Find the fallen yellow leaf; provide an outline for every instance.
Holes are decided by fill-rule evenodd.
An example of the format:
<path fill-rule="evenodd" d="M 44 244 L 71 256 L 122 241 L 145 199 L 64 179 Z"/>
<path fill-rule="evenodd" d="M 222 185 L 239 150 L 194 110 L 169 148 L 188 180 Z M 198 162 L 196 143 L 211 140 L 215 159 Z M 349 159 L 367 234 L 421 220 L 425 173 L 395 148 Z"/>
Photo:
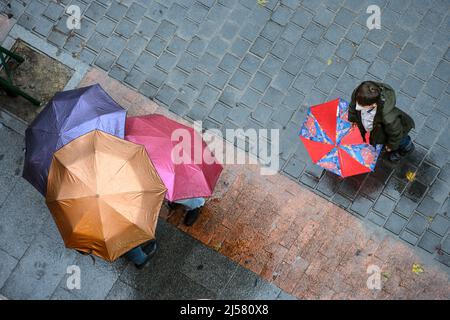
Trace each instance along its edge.
<path fill-rule="evenodd" d="M 332 59 L 328 59 L 327 61 L 327 65 L 331 65 L 333 63 Z"/>
<path fill-rule="evenodd" d="M 257 0 L 257 4 L 261 6 L 265 6 L 266 5 L 268 1 L 266 0 Z"/>
<path fill-rule="evenodd" d="M 412 267 L 412 272 L 416 274 L 420 274 L 424 272 L 424 271 L 423 267 L 419 264 L 414 263 Z"/>
<path fill-rule="evenodd" d="M 406 174 L 406 178 L 409 182 L 413 182 L 415 180 L 416 174 L 416 173 L 412 171 L 408 171 Z"/>

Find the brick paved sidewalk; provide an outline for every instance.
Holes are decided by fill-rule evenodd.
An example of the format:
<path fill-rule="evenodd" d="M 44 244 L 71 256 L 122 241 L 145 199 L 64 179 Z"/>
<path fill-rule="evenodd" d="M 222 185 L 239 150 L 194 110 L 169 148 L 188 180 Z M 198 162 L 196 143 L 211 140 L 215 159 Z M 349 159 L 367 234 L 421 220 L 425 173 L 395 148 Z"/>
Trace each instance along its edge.
<path fill-rule="evenodd" d="M 367 224 L 319 196 L 281 175 L 261 176 L 257 165 L 226 165 L 213 196 L 207 203 L 199 219 L 193 227 L 187 227 L 182 224 L 183 212 L 172 212 L 163 206 L 161 217 L 198 240 L 259 275 L 288 293 L 302 299 L 450 299 L 450 282 L 448 269 L 417 249 L 400 241 L 387 232 Z M 183 120 L 132 90 L 109 78 L 100 70 L 90 70 L 79 86 L 99 83 L 122 105 L 127 108 L 129 116 L 154 112 L 163 113 L 179 121 Z M 382 274 L 382 290 L 369 291 L 366 284 L 368 278 L 367 269 L 372 264 L 380 267 Z M 424 272 L 420 274 L 412 273 L 414 263 L 422 266 Z"/>

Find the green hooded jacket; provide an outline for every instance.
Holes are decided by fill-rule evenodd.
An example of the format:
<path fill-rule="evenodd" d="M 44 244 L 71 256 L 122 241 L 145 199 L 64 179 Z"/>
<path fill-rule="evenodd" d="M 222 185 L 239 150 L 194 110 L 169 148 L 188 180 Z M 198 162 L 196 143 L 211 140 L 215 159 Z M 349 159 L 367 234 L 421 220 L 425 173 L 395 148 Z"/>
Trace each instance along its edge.
<path fill-rule="evenodd" d="M 408 134 L 411 129 L 415 127 L 414 120 L 407 114 L 398 108 L 396 106 L 396 98 L 394 89 L 387 84 L 374 82 L 381 88 L 381 103 L 377 104 L 377 109 L 373 124 L 373 128 L 370 134 L 370 139 L 369 143 L 372 145 L 381 144 L 387 146 L 392 150 L 397 150 L 399 146 L 400 141 Z M 352 94 L 349 109 L 349 121 L 356 123 L 360 131 L 364 141 L 366 132 L 361 119 L 361 112 L 356 110 L 356 88 Z"/>

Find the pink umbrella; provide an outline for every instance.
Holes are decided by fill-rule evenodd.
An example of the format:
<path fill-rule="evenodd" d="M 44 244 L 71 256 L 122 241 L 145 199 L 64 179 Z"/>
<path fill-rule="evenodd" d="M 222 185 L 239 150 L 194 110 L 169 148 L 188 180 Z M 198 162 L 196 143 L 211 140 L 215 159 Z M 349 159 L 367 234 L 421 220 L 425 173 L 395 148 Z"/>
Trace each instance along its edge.
<path fill-rule="evenodd" d="M 223 168 L 217 161 L 211 153 L 199 134 L 191 128 L 158 114 L 126 118 L 125 139 L 135 143 L 144 145 L 150 158 L 158 173 L 168 190 L 165 197 L 170 201 L 190 198 L 211 196 L 218 179 Z M 176 129 L 185 129 L 180 131 L 186 134 L 190 140 L 187 148 L 183 148 L 179 154 L 181 147 L 185 143 L 183 139 L 172 141 L 172 135 Z M 184 160 L 181 164 L 173 157 L 173 153 L 182 155 Z M 204 161 L 202 154 L 207 154 L 211 156 Z"/>

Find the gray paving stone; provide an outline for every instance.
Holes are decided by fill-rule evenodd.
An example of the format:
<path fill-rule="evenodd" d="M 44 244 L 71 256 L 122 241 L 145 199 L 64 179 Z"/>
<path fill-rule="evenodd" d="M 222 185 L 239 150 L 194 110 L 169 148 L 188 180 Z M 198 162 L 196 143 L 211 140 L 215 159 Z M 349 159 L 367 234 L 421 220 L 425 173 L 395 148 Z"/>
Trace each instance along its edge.
<path fill-rule="evenodd" d="M 269 51 L 272 46 L 272 44 L 267 40 L 261 37 L 258 37 L 253 44 L 250 49 L 250 53 L 251 52 L 262 58 L 266 57 L 265 56 Z"/>
<path fill-rule="evenodd" d="M 273 285 L 261 279 L 254 273 L 244 268 L 238 268 L 231 279 L 218 296 L 222 299 L 243 299 L 266 300 L 275 299 L 280 294 L 281 290 Z"/>
<path fill-rule="evenodd" d="M 33 29 L 36 33 L 44 37 L 47 37 L 50 33 L 53 27 L 53 22 L 50 20 L 46 18 L 42 17 L 38 17 L 36 20 L 35 25 Z"/>
<path fill-rule="evenodd" d="M 210 74 L 213 73 L 216 68 L 219 64 L 220 60 L 219 58 L 207 52 L 200 58 L 200 62 L 197 67 L 202 70 Z"/>
<path fill-rule="evenodd" d="M 159 87 L 161 87 L 165 81 L 168 75 L 159 69 L 154 67 L 152 67 L 147 71 L 148 75 L 146 81 L 150 84 L 158 88 Z"/>
<path fill-rule="evenodd" d="M 285 88 L 289 88 L 295 77 L 291 74 L 283 70 L 278 73 L 278 74 L 273 80 L 271 83 L 271 86 L 280 90 L 285 90 Z"/>
<path fill-rule="evenodd" d="M 217 36 L 212 39 L 209 42 L 207 49 L 210 53 L 216 56 L 221 57 L 227 52 L 229 46 L 229 42 L 225 40 L 221 37 Z"/>
<path fill-rule="evenodd" d="M 437 78 L 435 77 L 430 77 L 432 78 L 428 79 L 424 89 L 424 92 L 432 97 L 436 99 L 440 99 L 439 98 L 443 92 L 447 84 L 448 83 L 443 82 Z"/>
<path fill-rule="evenodd" d="M 139 22 L 144 15 L 146 11 L 146 9 L 144 6 L 138 5 L 140 4 L 133 2 L 129 7 L 125 15 L 127 18 L 136 23 L 140 23 Z"/>
<path fill-rule="evenodd" d="M 266 88 L 267 88 L 271 81 L 271 78 L 265 74 L 260 72 L 257 72 L 252 81 L 250 84 L 251 87 L 261 92 L 264 92 Z"/>
<path fill-rule="evenodd" d="M 399 215 L 395 214 L 390 215 L 384 226 L 384 228 L 388 230 L 397 235 L 399 235 L 408 221 L 408 220 Z"/>
<path fill-rule="evenodd" d="M 434 145 L 431 149 L 429 154 L 426 156 L 426 160 L 430 163 L 435 165 L 439 167 L 441 167 L 447 163 L 448 159 L 450 159 L 450 152 L 446 149 L 438 145 Z"/>
<path fill-rule="evenodd" d="M 127 7 L 117 1 L 113 1 L 111 5 L 108 10 L 107 9 L 106 15 L 118 21 L 124 16 L 127 10 Z"/>
<path fill-rule="evenodd" d="M 408 230 L 419 236 L 423 234 L 427 227 L 429 222 L 427 219 L 420 215 L 416 214 L 414 214 L 411 219 L 408 223 L 406 227 Z"/>
<path fill-rule="evenodd" d="M 247 117 L 249 117 L 251 113 L 251 110 L 250 110 L 244 106 L 238 106 L 233 108 L 228 116 L 228 120 L 229 119 L 239 126 L 242 126 L 245 122 Z"/>
<path fill-rule="evenodd" d="M 314 23 L 310 23 L 305 29 L 303 33 L 303 38 L 304 38 L 316 44 L 320 42 L 321 37 L 324 32 L 325 28 L 319 25 Z"/>
<path fill-rule="evenodd" d="M 202 246 L 196 246 L 187 257 L 181 269 L 183 274 L 184 274 L 199 284 L 212 291 L 218 293 L 227 285 L 238 268 L 238 265 L 226 257 L 218 254 L 208 247 Z"/>
<path fill-rule="evenodd" d="M 369 31 L 366 38 L 371 42 L 378 46 L 382 46 L 385 41 L 389 35 L 388 30 L 385 28 L 381 28 L 383 29 L 374 29 Z"/>
<path fill-rule="evenodd" d="M 182 69 L 174 68 L 169 74 L 168 76 L 167 83 L 171 85 L 172 87 L 176 89 L 180 89 L 188 79 L 188 74 L 181 70 Z"/>
<path fill-rule="evenodd" d="M 13 272 L 1 290 L 1 293 L 11 299 L 49 299 L 65 274 L 68 266 L 73 264 L 75 256 L 75 251 L 66 249 L 62 241 L 55 242 L 51 237 L 39 233 L 27 252 L 20 261 L 18 266 Z M 52 251 L 47 249 L 52 247 Z"/>
<path fill-rule="evenodd" d="M 136 69 L 132 69 L 127 75 L 124 80 L 124 82 L 130 85 L 136 89 L 139 89 L 146 78 L 146 75 L 142 72 Z"/>
<path fill-rule="evenodd" d="M 145 96 L 150 98 L 153 99 L 156 95 L 157 94 L 158 88 L 146 82 L 144 82 L 139 89 L 139 92 Z"/>
<path fill-rule="evenodd" d="M 123 37 L 128 38 L 130 38 L 137 26 L 133 23 L 127 20 L 121 20 L 116 27 L 115 32 Z"/>
<path fill-rule="evenodd" d="M 357 78 L 362 78 L 366 73 L 369 67 L 369 63 L 368 63 L 361 59 L 357 58 L 353 58 L 349 63 L 346 72 L 351 75 Z"/>
<path fill-rule="evenodd" d="M 157 61 L 156 65 L 163 70 L 163 71 L 168 72 L 176 65 L 177 61 L 177 57 L 171 53 L 167 51 L 163 51 Z"/>
<path fill-rule="evenodd" d="M 112 33 L 114 30 L 116 26 L 116 22 L 115 21 L 105 17 L 100 20 L 96 27 L 96 31 L 104 35 L 109 37 Z M 83 27 L 82 30 L 84 28 L 84 24 L 83 23 Z"/>
<path fill-rule="evenodd" d="M 258 122 L 264 125 L 267 123 L 271 116 L 274 110 L 270 107 L 264 104 L 260 103 L 256 108 L 251 114 L 251 117 Z"/>
<path fill-rule="evenodd" d="M 104 70 L 107 71 L 109 70 L 116 59 L 116 57 L 110 53 L 106 51 L 102 50 L 98 56 L 95 62 L 95 64 Z"/>
<path fill-rule="evenodd" d="M 215 104 L 208 116 L 209 117 L 219 123 L 224 123 L 231 111 L 231 108 L 220 102 L 219 102 Z M 204 110 L 207 111 L 206 107 Z"/>
<path fill-rule="evenodd" d="M 442 238 L 435 234 L 430 231 L 426 231 L 422 238 L 421 239 L 418 244 L 419 247 L 431 253 L 433 253 L 439 249 Z"/>
<path fill-rule="evenodd" d="M 54 21 L 57 21 L 59 17 L 63 15 L 64 11 L 64 7 L 54 2 L 50 2 L 43 14 L 46 17 Z"/>
<path fill-rule="evenodd" d="M 198 37 L 194 37 L 189 44 L 187 48 L 187 51 L 194 55 L 198 56 L 198 57 L 202 56 L 205 51 L 206 47 L 206 41 L 203 40 Z"/>
<path fill-rule="evenodd" d="M 345 33 L 345 29 L 340 26 L 336 24 L 331 24 L 333 25 L 330 25 L 323 37 L 327 40 L 336 45 L 340 42 L 343 37 Z"/>
<path fill-rule="evenodd" d="M 106 49 L 117 55 L 119 55 L 125 48 L 127 44 L 126 40 L 123 38 L 115 34 L 111 36 L 105 46 L 105 50 Z"/>
<path fill-rule="evenodd" d="M 249 22 L 247 22 L 241 29 L 239 33 L 240 36 L 245 39 L 251 42 L 252 42 L 257 38 L 259 34 L 260 26 L 254 24 Z"/>
<path fill-rule="evenodd" d="M 224 57 L 222 59 L 218 67 L 223 70 L 230 74 L 233 74 L 239 64 L 239 59 L 233 55 L 226 53 Z"/>
<path fill-rule="evenodd" d="M 97 32 L 94 32 L 90 38 L 87 42 L 87 46 L 93 50 L 97 52 L 100 52 L 109 39 Z"/>
<path fill-rule="evenodd" d="M 284 95 L 283 93 L 275 88 L 271 87 L 269 87 L 266 92 L 266 93 L 261 101 L 268 105 L 274 107 L 278 105 L 282 102 Z"/>
<path fill-rule="evenodd" d="M 85 13 L 85 16 L 97 22 L 104 16 L 107 10 L 108 9 L 100 5 L 96 2 L 92 2 L 87 9 Z"/>
<path fill-rule="evenodd" d="M 345 28 L 348 28 L 351 24 L 354 18 L 355 18 L 355 14 L 346 8 L 341 7 L 336 16 L 334 22 L 339 25 Z"/>
<path fill-rule="evenodd" d="M 126 70 L 131 70 L 132 66 L 134 65 L 138 58 L 137 54 L 133 52 L 126 49 L 121 53 L 116 62 L 117 64 L 121 66 Z"/>
<path fill-rule="evenodd" d="M 182 101 L 178 99 L 177 99 L 170 105 L 169 110 L 171 111 L 179 116 L 183 117 L 184 116 L 188 113 L 189 109 L 189 106 L 185 103 Z"/>
<path fill-rule="evenodd" d="M 409 76 L 404 80 L 401 90 L 405 93 L 414 98 L 416 97 L 421 90 L 423 86 L 423 82 L 415 77 Z"/>
<path fill-rule="evenodd" d="M 338 47 L 338 48 L 336 51 L 336 55 L 341 58 L 347 61 L 350 61 L 355 51 L 355 47 L 354 46 L 350 41 L 346 40 L 342 40 Z"/>
<path fill-rule="evenodd" d="M 245 54 L 250 46 L 250 44 L 249 42 L 245 40 L 240 38 L 236 38 L 233 42 L 233 43 L 230 50 L 232 54 L 239 58 L 242 58 Z"/>
<path fill-rule="evenodd" d="M 190 8 L 187 13 L 187 17 L 188 17 L 193 21 L 197 23 L 201 23 L 208 13 L 208 8 L 197 2 L 190 7 Z"/>
<path fill-rule="evenodd" d="M 142 18 L 140 23 L 136 29 L 137 33 L 147 38 L 152 38 L 158 26 L 157 22 L 153 21 L 153 20 L 146 17 Z"/>
<path fill-rule="evenodd" d="M 432 73 L 435 67 L 433 64 L 426 60 L 422 57 L 423 58 L 420 58 L 416 64 L 413 73 L 419 78 L 423 80 L 428 80 Z"/>
<path fill-rule="evenodd" d="M 6 281 L 10 276 L 13 271 L 17 265 L 18 264 L 18 260 L 5 252 L 1 250 L 0 251 L 0 288 L 2 288 Z"/>
<path fill-rule="evenodd" d="M 376 59 L 370 66 L 368 70 L 369 73 L 381 79 L 385 79 L 390 69 L 390 68 L 389 64 L 380 59 Z"/>
<path fill-rule="evenodd" d="M 63 46 L 67 38 L 64 34 L 60 33 L 61 32 L 52 31 L 49 35 L 47 39 L 50 42 L 60 48 Z"/>
<path fill-rule="evenodd" d="M 261 63 L 261 59 L 256 56 L 252 55 L 253 54 L 248 53 L 243 59 L 240 64 L 239 68 L 245 71 L 250 74 L 254 74 L 257 70 L 259 67 Z"/>
<path fill-rule="evenodd" d="M 400 53 L 400 49 L 395 45 L 394 44 L 389 42 L 385 42 L 383 46 L 377 55 L 386 61 L 390 63 L 392 63 L 398 55 Z"/>
<path fill-rule="evenodd" d="M 375 59 L 379 50 L 379 48 L 366 40 L 363 40 L 361 44 L 359 46 L 356 55 L 360 57 L 370 63 Z"/>
<path fill-rule="evenodd" d="M 243 90 L 250 80 L 251 76 L 245 72 L 239 69 L 233 74 L 229 82 L 229 84 L 238 89 Z"/>
<path fill-rule="evenodd" d="M 350 28 L 347 32 L 345 36 L 346 38 L 347 39 L 355 43 L 360 43 L 364 38 L 367 32 L 367 27 L 356 23 L 353 23 Z M 373 30 L 368 31 L 372 33 Z"/>
<path fill-rule="evenodd" d="M 449 230 L 450 226 L 450 220 L 447 218 L 441 215 L 437 215 L 433 220 L 431 224 L 430 229 L 431 230 L 438 235 L 443 236 L 447 234 Z"/>
<path fill-rule="evenodd" d="M 167 106 L 171 105 L 175 99 L 177 95 L 177 91 L 171 87 L 167 85 L 163 85 L 159 91 L 155 98 Z"/>
<path fill-rule="evenodd" d="M 167 45 L 167 42 L 163 39 L 157 36 L 154 36 L 148 43 L 145 49 L 157 56 L 161 55 Z"/>
<path fill-rule="evenodd" d="M 441 61 L 438 65 L 434 72 L 434 75 L 440 79 L 444 81 L 449 82 L 450 80 L 450 63 L 445 61 Z"/>
<path fill-rule="evenodd" d="M 400 53 L 400 58 L 412 64 L 415 64 L 422 52 L 422 49 L 410 42 L 408 42 L 403 49 L 401 55 Z"/>
<path fill-rule="evenodd" d="M 412 245 L 415 246 L 417 243 L 419 239 L 418 237 L 410 232 L 409 233 L 406 229 L 400 234 L 400 238 Z"/>

